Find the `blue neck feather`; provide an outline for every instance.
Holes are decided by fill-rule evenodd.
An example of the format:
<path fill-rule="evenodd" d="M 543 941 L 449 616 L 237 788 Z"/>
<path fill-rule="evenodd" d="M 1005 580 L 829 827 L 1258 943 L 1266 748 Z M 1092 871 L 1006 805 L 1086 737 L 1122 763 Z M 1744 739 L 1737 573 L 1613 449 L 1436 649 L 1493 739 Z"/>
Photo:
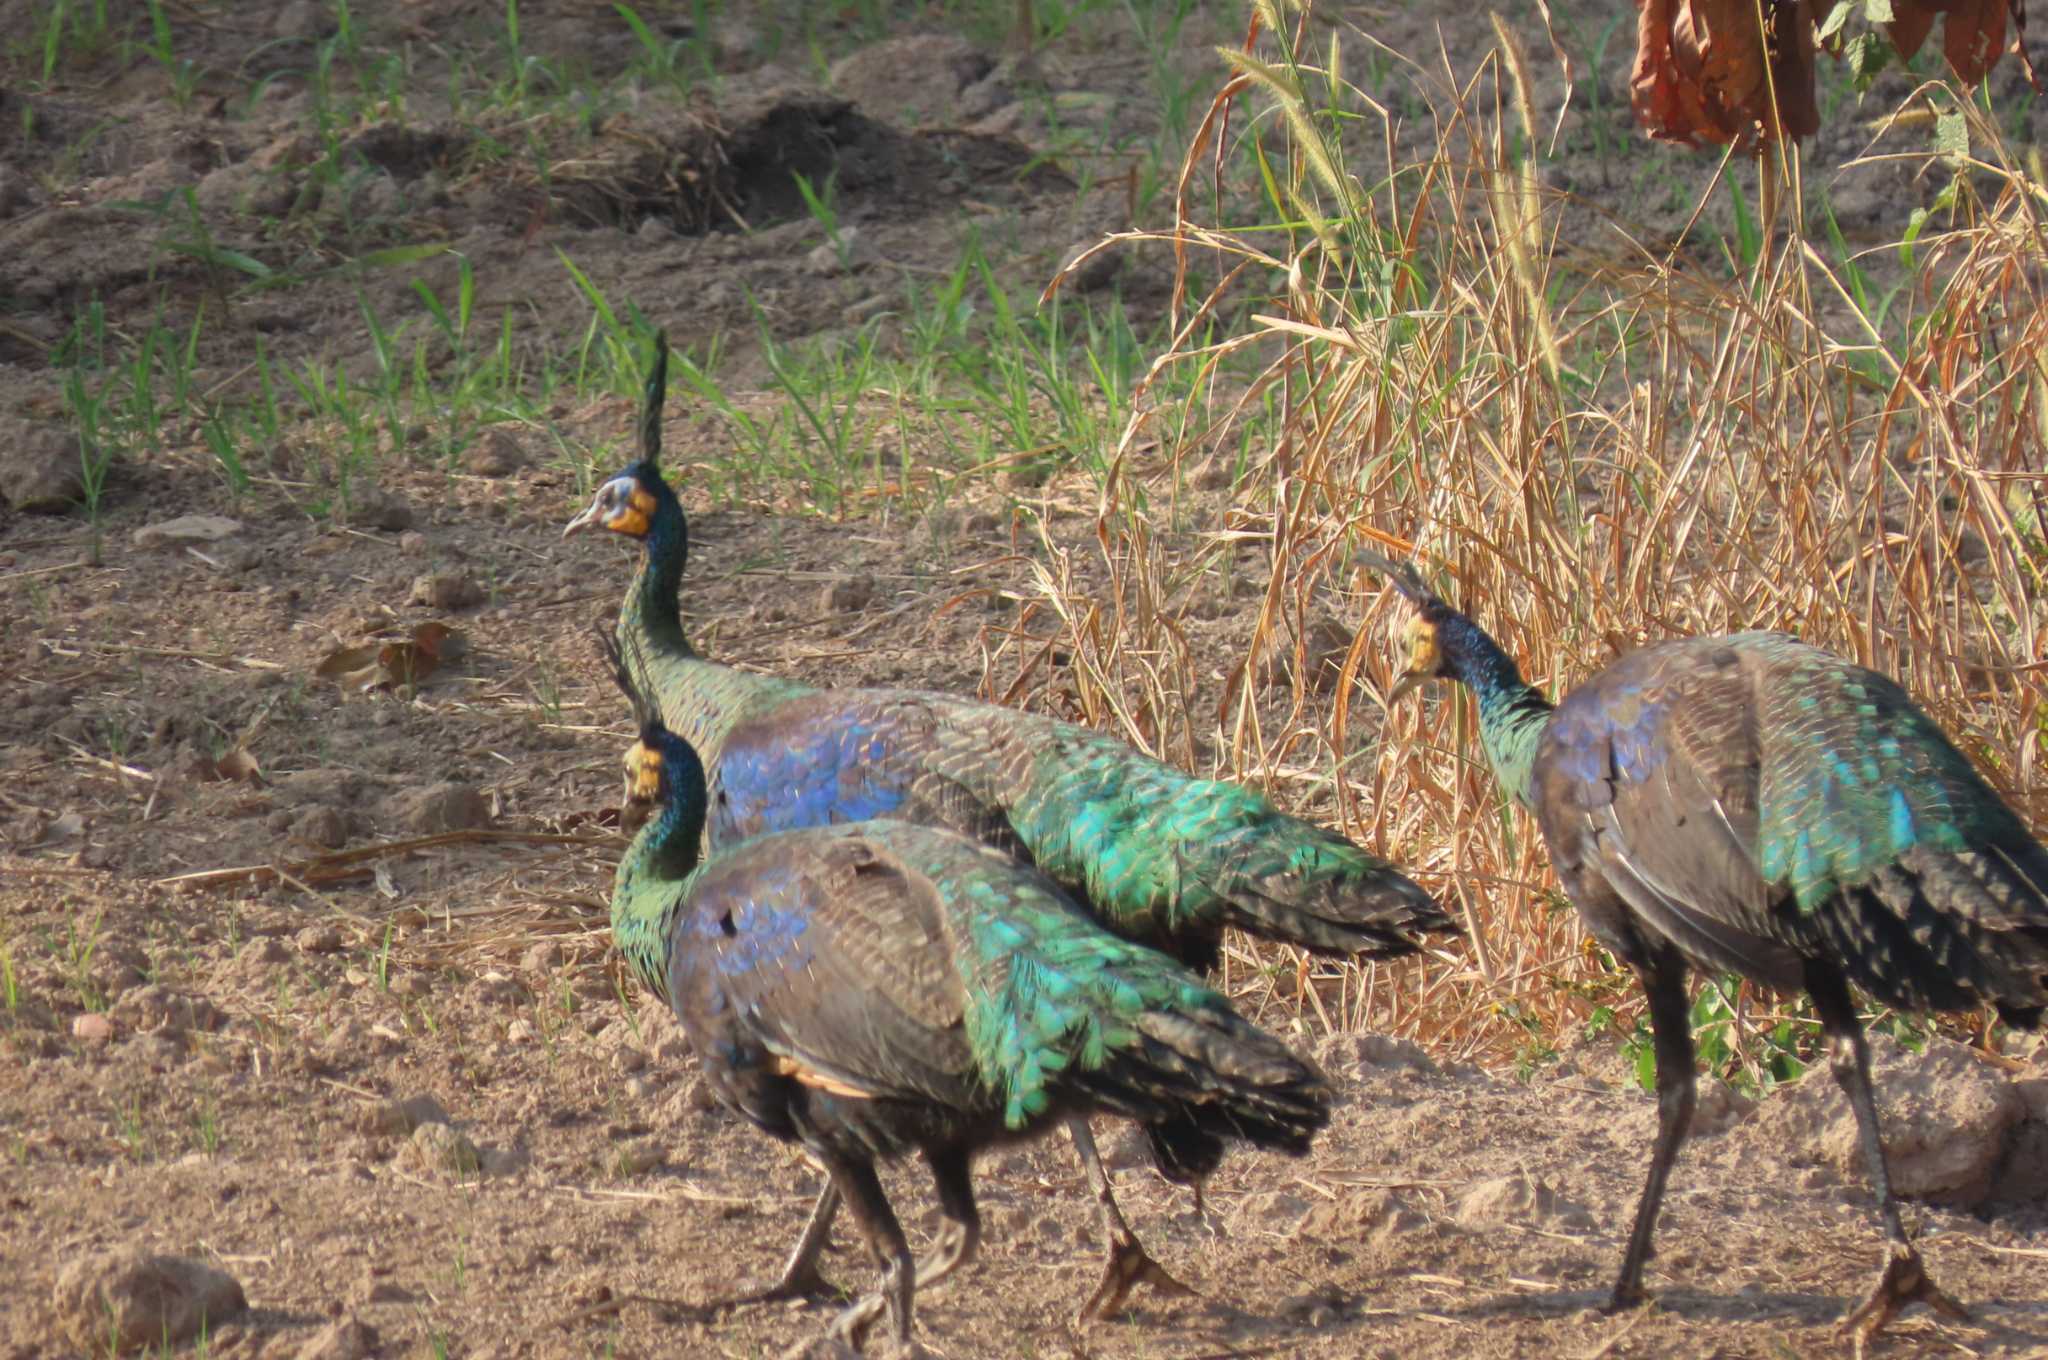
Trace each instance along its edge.
<path fill-rule="evenodd" d="M 1484 629 L 1462 614 L 1454 614 L 1437 624 L 1437 642 L 1442 657 L 1457 679 L 1473 690 L 1479 711 L 1482 743 L 1499 781 L 1516 800 L 1529 807 L 1532 797 L 1532 769 L 1539 741 L 1553 708 L 1548 700 L 1524 680 L 1517 665 Z"/>

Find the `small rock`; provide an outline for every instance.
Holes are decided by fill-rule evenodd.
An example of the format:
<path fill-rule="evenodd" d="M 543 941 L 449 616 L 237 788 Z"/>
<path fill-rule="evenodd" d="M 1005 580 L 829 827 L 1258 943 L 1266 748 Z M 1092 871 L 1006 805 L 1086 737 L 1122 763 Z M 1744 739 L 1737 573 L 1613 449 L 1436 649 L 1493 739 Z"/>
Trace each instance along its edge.
<path fill-rule="evenodd" d="M 100 1046 L 109 1042 L 115 1037 L 116 1027 L 106 1014 L 89 1012 L 77 1016 L 72 1023 L 71 1030 L 74 1037 L 94 1046 Z"/>
<path fill-rule="evenodd" d="M 1416 1210 L 1397 1192 L 1382 1188 L 1360 1188 L 1311 1209 L 1300 1224 L 1300 1234 L 1308 1240 L 1326 1242 L 1365 1239 L 1377 1243 L 1427 1227 L 1428 1219 Z"/>
<path fill-rule="evenodd" d="M 419 556 L 425 554 L 429 546 L 426 536 L 417 530 L 408 530 L 400 535 L 398 542 L 399 550 L 409 556 Z"/>
<path fill-rule="evenodd" d="M 243 1313 L 248 1308 L 241 1285 L 232 1277 L 200 1261 L 124 1249 L 73 1260 L 59 1272 L 53 1299 L 61 1330 L 78 1346 L 95 1354 L 165 1344 L 176 1346 L 202 1331 Z"/>
<path fill-rule="evenodd" d="M 254 940 L 244 947 L 238 957 L 238 964 L 244 966 L 263 966 L 281 964 L 289 961 L 291 956 L 283 943 L 273 937 L 265 936 Z"/>
<path fill-rule="evenodd" d="M 163 1033 L 142 1033 L 132 1037 L 120 1048 L 124 1059 L 154 1072 L 167 1072 L 179 1064 L 186 1054 L 182 1044 Z"/>
<path fill-rule="evenodd" d="M 308 845 L 325 849 L 337 849 L 346 843 L 349 833 L 348 817 L 338 809 L 320 804 L 307 809 L 288 824 L 289 834 L 294 838 Z"/>
<path fill-rule="evenodd" d="M 859 229 L 852 226 L 842 225 L 837 228 L 836 237 L 811 249 L 803 258 L 803 267 L 807 272 L 822 276 L 833 276 L 856 269 L 865 264 L 869 254 Z"/>
<path fill-rule="evenodd" d="M 780 1353 L 779 1360 L 862 1360 L 861 1353 L 843 1340 L 828 1335 L 801 1340 Z"/>
<path fill-rule="evenodd" d="M 389 805 L 392 811 L 410 830 L 422 834 L 433 834 L 490 825 L 491 818 L 487 800 L 475 786 L 453 782 L 445 782 L 422 789 L 406 791 L 394 796 Z"/>
<path fill-rule="evenodd" d="M 415 514 L 411 506 L 401 497 L 372 488 L 357 493 L 349 506 L 349 517 L 352 523 L 371 528 L 394 532 L 410 529 L 415 521 Z"/>
<path fill-rule="evenodd" d="M 1072 274 L 1064 279 L 1062 286 L 1082 293 L 1093 292 L 1107 287 L 1115 281 L 1123 267 L 1124 252 L 1113 246 L 1088 255 L 1101 242 L 1085 241 L 1074 244 L 1063 256 L 1056 277 L 1087 257 Z"/>
<path fill-rule="evenodd" d="M 205 998 L 176 992 L 159 984 L 149 984 L 125 992 L 109 1013 L 118 1024 L 139 1032 L 181 1033 L 187 1031 L 211 1032 L 220 1028 L 226 1020 L 222 1013 Z"/>
<path fill-rule="evenodd" d="M 41 190 L 25 172 L 12 166 L 0 165 L 0 221 L 15 217 L 37 206 L 44 199 Z"/>
<path fill-rule="evenodd" d="M 524 1044 L 533 1042 L 538 1034 L 530 1021 L 521 1018 L 512 1021 L 507 1027 L 506 1036 L 507 1043 Z"/>
<path fill-rule="evenodd" d="M 1587 1229 L 1592 1225 L 1591 1215 L 1582 1207 L 1561 1199 L 1545 1181 L 1522 1172 L 1512 1175 L 1485 1179 L 1472 1183 L 1459 1198 L 1453 1210 L 1456 1221 L 1465 1228 L 1483 1229 L 1504 1224 L 1556 1227 L 1569 1231 Z"/>
<path fill-rule="evenodd" d="M 876 593 L 875 585 L 871 578 L 853 577 L 834 581 L 824 586 L 820 601 L 821 611 L 828 615 L 854 613 L 866 609 L 874 600 Z"/>
<path fill-rule="evenodd" d="M 854 100 L 867 113 L 904 127 L 957 124 L 961 93 L 988 78 L 996 65 L 992 58 L 962 37 L 945 34 L 909 34 L 868 45 L 836 61 L 828 71 L 829 88 Z"/>
<path fill-rule="evenodd" d="M 474 475 L 492 477 L 506 476 L 527 464 L 527 457 L 518 440 L 506 430 L 495 427 L 486 431 L 466 452 L 463 459 L 464 470 Z"/>
<path fill-rule="evenodd" d="M 438 609 L 459 609 L 473 606 L 484 601 L 484 592 L 466 572 L 450 571 L 425 574 L 413 580 L 410 599 L 412 603 Z"/>
<path fill-rule="evenodd" d="M 475 1145 L 463 1134 L 445 1122 L 421 1123 L 413 1132 L 407 1151 L 413 1164 L 424 1171 L 446 1173 L 465 1178 L 477 1175 L 482 1165 L 481 1155 Z"/>
<path fill-rule="evenodd" d="M 1930 1040 L 1925 1053 L 1916 1055 L 1887 1037 L 1872 1036 L 1872 1076 L 1892 1184 L 1897 1195 L 1971 1209 L 1989 1198 L 2012 1130 L 2025 1116 L 2025 1101 L 2011 1080 L 1974 1057 L 1967 1047 L 1939 1037 Z M 1741 1142 L 1738 1152 L 1754 1139 L 1760 1165 L 1767 1158 L 1783 1158 L 1788 1149 L 1810 1150 L 1848 1183 L 1861 1184 L 1864 1173 L 1858 1126 L 1836 1083 L 1821 1063 L 1794 1085 L 1779 1090 L 1728 1136 Z"/>
<path fill-rule="evenodd" d="M 531 973 L 554 972 L 562 966 L 563 954 L 559 945 L 551 941 L 545 941 L 531 946 L 521 958 L 521 971 Z"/>
<path fill-rule="evenodd" d="M 850 328 L 858 328 L 895 305 L 895 299 L 884 293 L 876 293 L 849 304 L 841 312 L 841 323 Z"/>
<path fill-rule="evenodd" d="M 2014 1204 L 2035 1203 L 2048 1198 L 2048 1123 L 2029 1120 L 2019 1125 L 2012 1133 L 2003 1163 L 1988 1195 L 1990 1201 Z"/>
<path fill-rule="evenodd" d="M 296 1351 L 296 1360 L 365 1360 L 378 1352 L 380 1341 L 376 1329 L 350 1315 L 334 1321 L 317 1333 Z"/>
<path fill-rule="evenodd" d="M 1339 1069 L 1372 1067 L 1434 1075 L 1440 1070 L 1423 1048 L 1410 1040 L 1379 1034 L 1334 1034 L 1319 1050 L 1318 1059 L 1325 1067 Z"/>
<path fill-rule="evenodd" d="M 1697 1100 L 1695 1114 L 1688 1132 L 1688 1138 L 1712 1137 L 1727 1131 L 1743 1121 L 1755 1108 L 1756 1102 L 1746 1097 L 1723 1081 L 1710 1077 L 1696 1082 Z"/>
<path fill-rule="evenodd" d="M 295 935 L 295 942 L 302 951 L 315 954 L 325 954 L 337 952 L 344 946 L 339 928 L 329 924 L 306 926 Z"/>
<path fill-rule="evenodd" d="M 189 544 L 215 543 L 243 532 L 243 526 L 239 521 L 223 516 L 197 514 L 178 517 L 144 526 L 134 532 L 133 540 L 137 548 L 177 547 Z"/>
<path fill-rule="evenodd" d="M 374 1269 L 364 1277 L 353 1294 L 353 1301 L 361 1306 L 412 1302 L 415 1297 L 413 1293 L 392 1279 L 380 1278 Z"/>
<path fill-rule="evenodd" d="M 422 1094 L 403 1099 L 390 1099 L 365 1107 L 358 1122 L 359 1130 L 367 1134 L 397 1137 L 410 1136 L 423 1126 L 433 1124 L 448 1125 L 449 1114 L 437 1099 L 430 1095 Z"/>
<path fill-rule="evenodd" d="M 0 419 L 0 496 L 17 512 L 56 514 L 66 512 L 85 498 L 78 439 L 57 426 L 18 419 Z"/>
<path fill-rule="evenodd" d="M 665 1151 L 660 1140 L 653 1138 L 644 1138 L 620 1145 L 613 1153 L 613 1169 L 615 1174 L 622 1177 L 642 1174 L 662 1164 L 665 1159 Z"/>
<path fill-rule="evenodd" d="M 331 30 L 326 8 L 309 0 L 290 0 L 278 9 L 271 23 L 271 32 L 275 37 L 288 40 L 313 40 L 324 36 Z"/>

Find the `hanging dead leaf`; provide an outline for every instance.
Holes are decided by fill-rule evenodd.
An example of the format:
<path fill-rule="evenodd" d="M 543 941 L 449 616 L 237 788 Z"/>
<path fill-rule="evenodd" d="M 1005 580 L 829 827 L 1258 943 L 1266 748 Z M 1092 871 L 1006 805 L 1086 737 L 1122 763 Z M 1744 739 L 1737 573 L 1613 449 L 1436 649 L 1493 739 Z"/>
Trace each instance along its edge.
<path fill-rule="evenodd" d="M 1631 79 L 1631 100 L 1639 121 L 1651 137 L 1696 146 L 1734 142 L 1743 145 L 1811 134 L 1819 124 L 1814 89 L 1814 24 L 1812 0 L 1762 0 L 1763 24 L 1758 23 L 1758 0 L 1637 0 L 1639 15 L 1638 49 Z"/>
<path fill-rule="evenodd" d="M 1911 59 L 1921 49 L 1938 15 L 1943 17 L 1943 54 L 1964 84 L 1975 85 L 1984 79 L 2008 50 L 2021 60 L 2029 85 L 2039 87 L 2025 48 L 2025 0 L 1891 0 L 1892 19 L 1886 26 L 1890 42 L 1902 61 Z"/>
<path fill-rule="evenodd" d="M 1944 6 L 1934 0 L 1893 0 L 1892 7 L 1893 18 L 1886 28 L 1892 46 L 1902 61 L 1908 61 L 1918 52 L 1932 28 L 1936 16 Z"/>
<path fill-rule="evenodd" d="M 2008 0 L 1959 0 L 1948 11 L 1944 19 L 1944 55 L 1965 85 L 1975 85 L 1983 79 L 1997 62 L 2005 47 L 2008 15 Z"/>

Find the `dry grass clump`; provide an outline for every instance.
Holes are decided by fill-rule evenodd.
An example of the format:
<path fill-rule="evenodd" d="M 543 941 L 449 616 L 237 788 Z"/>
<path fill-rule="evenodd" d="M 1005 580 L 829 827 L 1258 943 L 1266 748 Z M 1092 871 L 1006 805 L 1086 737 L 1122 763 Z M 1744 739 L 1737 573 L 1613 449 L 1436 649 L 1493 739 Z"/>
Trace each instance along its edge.
<path fill-rule="evenodd" d="M 2048 446 L 2048 335 L 2041 165 L 2018 162 L 1993 122 L 1943 84 L 1922 85 L 1845 171 L 1945 187 L 1932 214 L 1899 217 L 1899 240 L 1857 255 L 1818 222 L 1798 161 L 1762 164 L 1758 219 L 1740 212 L 1724 253 L 1702 244 L 1708 208 L 1745 167 L 1725 160 L 1682 238 L 1655 242 L 1544 187 L 1531 64 L 1510 28 L 1475 71 L 1423 66 L 1394 51 L 1429 119 L 1419 130 L 1343 79 L 1341 61 L 1371 37 L 1263 7 L 1187 157 L 1177 230 L 1151 236 L 1224 280 L 1206 299 L 1181 289 L 1174 346 L 1152 371 L 1195 366 L 1194 400 L 1138 408 L 1104 491 L 1098 530 L 1113 584 L 1106 596 L 1046 578 L 1082 706 L 1178 756 L 1213 733 L 1217 765 L 1235 777 L 1329 792 L 1329 811 L 1354 835 L 1387 848 L 1465 912 L 1472 938 L 1459 958 L 1393 970 L 1260 968 L 1275 996 L 1328 1026 L 1377 1025 L 1462 1052 L 1504 1055 L 1632 999 L 1558 894 L 1531 820 L 1505 810 L 1473 739 L 1470 708 L 1450 693 L 1380 718 L 1393 653 L 1381 630 L 1386 601 L 1354 550 L 1410 544 L 1428 575 L 1490 627 L 1532 675 L 1561 690 L 1644 639 L 1751 628 L 1785 628 L 1900 678 L 2036 826 L 2048 820 L 2035 775 L 2048 723 L 2042 700 L 2043 455 Z M 1270 552 L 1271 583 L 1215 706 L 1180 622 L 1231 553 L 1248 540 Z M 1160 529 L 1176 494 L 1261 403 L 1278 406 L 1280 435 L 1240 479 L 1200 549 L 1169 552 Z M 1253 159 L 1214 151 L 1256 139 L 1269 169 L 1262 223 L 1198 221 L 1188 188 L 1208 169 L 1212 204 L 1245 200 L 1219 169 Z M 1253 332 L 1216 338 L 1203 325 L 1229 289 L 1272 285 Z M 1351 640 L 1337 685 L 1318 680 L 1307 650 L 1330 618 Z M 1226 358 L 1252 349 L 1265 364 L 1249 387 L 1217 382 Z"/>

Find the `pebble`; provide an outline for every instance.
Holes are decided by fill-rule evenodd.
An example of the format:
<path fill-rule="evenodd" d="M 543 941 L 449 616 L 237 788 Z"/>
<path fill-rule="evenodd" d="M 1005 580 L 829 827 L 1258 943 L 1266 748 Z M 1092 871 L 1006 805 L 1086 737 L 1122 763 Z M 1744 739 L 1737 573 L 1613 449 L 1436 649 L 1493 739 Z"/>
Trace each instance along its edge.
<path fill-rule="evenodd" d="M 289 823 L 289 835 L 309 845 L 326 849 L 336 849 L 345 844 L 349 834 L 349 824 L 346 815 L 336 808 L 325 806 L 316 806 L 307 809 Z"/>
<path fill-rule="evenodd" d="M 78 441 L 70 432 L 56 425 L 17 419 L 0 419 L 0 497 L 19 513 L 65 513 L 84 498 Z"/>
<path fill-rule="evenodd" d="M 111 1041 L 115 1036 L 116 1030 L 114 1024 L 105 1014 L 89 1012 L 78 1016 L 72 1021 L 71 1031 L 74 1037 L 94 1046 L 101 1046 Z"/>
<path fill-rule="evenodd" d="M 402 1099 L 393 1098 L 365 1107 L 358 1124 L 359 1131 L 372 1135 L 409 1136 L 422 1126 L 430 1124 L 448 1124 L 450 1116 L 444 1106 L 431 1094 L 420 1094 Z"/>
<path fill-rule="evenodd" d="M 231 1275 L 191 1258 L 150 1254 L 130 1248 L 80 1258 L 67 1263 L 59 1272 L 52 1298 L 59 1326 L 73 1343 L 94 1354 L 159 1345 L 175 1346 L 246 1311 L 247 1303 L 241 1285 Z"/>
<path fill-rule="evenodd" d="M 478 1174 L 482 1167 L 482 1157 L 475 1145 L 468 1137 L 445 1122 L 421 1123 L 414 1131 L 406 1151 L 413 1165 L 425 1171 L 449 1173 L 461 1177 L 469 1177 Z"/>
<path fill-rule="evenodd" d="M 295 1360 L 365 1360 L 379 1352 L 380 1338 L 376 1329 L 352 1316 L 345 1316 L 324 1327 L 295 1352 Z"/>
<path fill-rule="evenodd" d="M 475 606 L 484 600 L 484 592 L 467 573 L 456 571 L 422 574 L 412 582 L 410 599 L 413 604 L 439 609 L 461 609 Z"/>
<path fill-rule="evenodd" d="M 850 577 L 828 583 L 821 592 L 820 605 L 821 612 L 830 615 L 853 613 L 866 609 L 875 599 L 876 589 L 872 579 L 863 577 Z"/>
<path fill-rule="evenodd" d="M 486 431 L 466 452 L 463 458 L 463 465 L 466 471 L 474 475 L 492 477 L 504 476 L 525 465 L 528 459 L 518 440 L 509 432 L 501 428 L 493 428 Z"/>
<path fill-rule="evenodd" d="M 239 521 L 223 516 L 197 514 L 177 517 L 144 526 L 133 533 L 133 542 L 138 548 L 175 547 L 191 544 L 214 543 L 241 533 L 244 528 Z"/>
<path fill-rule="evenodd" d="M 297 945 L 304 952 L 316 954 L 336 953 L 344 946 L 339 928 L 330 924 L 306 926 L 298 932 L 294 938 Z"/>
<path fill-rule="evenodd" d="M 490 825 L 491 817 L 487 801 L 475 786 L 450 781 L 397 794 L 390 801 L 390 809 L 414 833 L 431 834 Z"/>

